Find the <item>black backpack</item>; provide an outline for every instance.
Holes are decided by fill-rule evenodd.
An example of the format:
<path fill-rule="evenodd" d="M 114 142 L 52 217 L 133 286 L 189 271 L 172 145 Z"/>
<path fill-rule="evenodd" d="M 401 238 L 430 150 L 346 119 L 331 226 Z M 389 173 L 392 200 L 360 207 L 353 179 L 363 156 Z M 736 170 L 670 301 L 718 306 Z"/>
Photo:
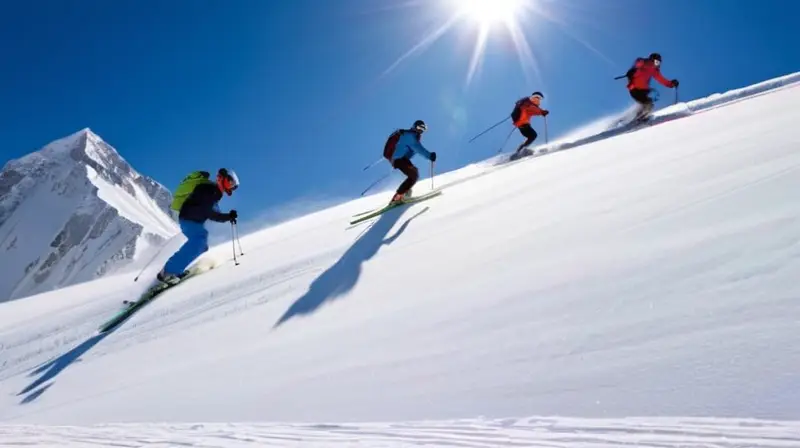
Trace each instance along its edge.
<path fill-rule="evenodd" d="M 511 114 L 511 118 L 513 122 L 517 122 L 521 116 L 521 108 L 526 102 L 530 101 L 528 97 L 523 97 L 516 102 Z"/>
<path fill-rule="evenodd" d="M 633 77 L 637 71 L 636 64 L 637 63 L 646 59 L 644 58 L 638 57 L 634 62 L 634 63 L 628 71 L 627 71 L 625 76 L 627 77 L 629 83 L 633 82 Z"/>

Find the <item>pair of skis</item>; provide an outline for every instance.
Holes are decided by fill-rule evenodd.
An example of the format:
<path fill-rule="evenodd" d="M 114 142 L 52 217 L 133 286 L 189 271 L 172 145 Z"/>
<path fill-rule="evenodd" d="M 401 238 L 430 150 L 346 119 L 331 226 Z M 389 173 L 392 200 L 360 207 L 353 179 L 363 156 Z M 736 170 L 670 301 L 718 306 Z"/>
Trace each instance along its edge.
<path fill-rule="evenodd" d="M 386 212 L 387 211 L 400 206 L 420 202 L 443 194 L 441 189 L 437 189 L 422 195 L 395 202 L 391 202 L 385 206 L 380 208 L 363 212 L 353 215 L 353 219 L 350 221 L 350 225 L 354 225 L 368 220 L 378 216 Z"/>
<path fill-rule="evenodd" d="M 112 331 L 127 320 L 140 309 L 167 290 L 179 285 L 191 278 L 209 270 L 196 267 L 190 269 L 188 274 L 182 278 L 180 282 L 173 284 L 160 283 L 153 286 L 143 293 L 137 300 L 124 302 L 125 307 L 104 323 L 98 329 L 98 333 L 106 333 Z"/>

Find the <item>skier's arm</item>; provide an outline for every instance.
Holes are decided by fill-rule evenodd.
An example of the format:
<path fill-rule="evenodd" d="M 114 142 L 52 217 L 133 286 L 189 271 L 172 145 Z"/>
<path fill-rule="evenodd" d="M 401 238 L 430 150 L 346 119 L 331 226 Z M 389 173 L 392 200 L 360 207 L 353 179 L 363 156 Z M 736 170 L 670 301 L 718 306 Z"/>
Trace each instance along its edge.
<path fill-rule="evenodd" d="M 527 106 L 526 111 L 527 112 L 529 116 L 545 116 L 550 113 L 549 112 L 539 107 L 534 104 L 531 104 Z"/>
<path fill-rule="evenodd" d="M 213 221 L 222 223 L 230 221 L 230 215 L 227 213 L 223 213 L 219 212 L 218 204 L 215 203 L 210 209 L 208 213 L 208 219 Z"/>
<path fill-rule="evenodd" d="M 432 157 L 430 152 L 418 141 L 414 140 L 411 144 L 411 149 L 415 152 L 422 155 L 424 157 L 430 161 Z"/>
<path fill-rule="evenodd" d="M 672 81 L 668 80 L 661 74 L 660 70 L 656 69 L 657 70 L 654 70 L 653 76 L 658 82 L 666 87 L 670 88 L 674 87 Z"/>
<path fill-rule="evenodd" d="M 208 218 L 213 221 L 223 223 L 230 221 L 230 215 L 226 213 L 221 213 L 217 211 L 212 209 L 209 213 Z"/>
<path fill-rule="evenodd" d="M 536 115 L 547 116 L 549 113 L 549 111 L 541 108 L 537 106 L 537 108 Z"/>

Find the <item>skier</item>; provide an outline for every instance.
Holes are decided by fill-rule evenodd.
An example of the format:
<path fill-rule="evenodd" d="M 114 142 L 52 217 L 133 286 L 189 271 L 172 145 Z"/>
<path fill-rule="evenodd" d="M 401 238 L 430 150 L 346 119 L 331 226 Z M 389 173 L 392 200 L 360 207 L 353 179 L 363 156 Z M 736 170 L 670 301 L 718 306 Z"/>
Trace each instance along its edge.
<path fill-rule="evenodd" d="M 416 120 L 410 129 L 400 129 L 393 132 L 388 139 L 384 148 L 384 156 L 391 164 L 394 169 L 398 169 L 408 177 L 401 184 L 389 203 L 402 202 L 403 200 L 411 197 L 412 188 L 416 183 L 419 177 L 419 172 L 417 167 L 410 161 L 417 152 L 432 162 L 435 162 L 437 157 L 436 152 L 430 152 L 420 143 L 421 135 L 428 129 L 423 120 Z"/>
<path fill-rule="evenodd" d="M 171 285 L 177 284 L 187 273 L 186 269 L 195 259 L 208 250 L 208 232 L 204 225 L 206 220 L 236 223 L 238 216 L 237 210 L 232 210 L 228 213 L 219 212 L 218 203 L 223 197 L 223 192 L 230 196 L 239 187 L 239 179 L 234 171 L 222 167 L 217 173 L 216 182 L 210 181 L 210 172 L 200 171 L 194 172 L 185 177 L 177 188 L 171 209 L 179 211 L 179 224 L 182 232 L 187 240 L 177 252 L 173 254 L 156 277 L 158 281 Z"/>
<path fill-rule="evenodd" d="M 546 117 L 550 111 L 541 109 L 540 105 L 543 98 L 543 94 L 537 90 L 529 97 L 524 97 L 517 101 L 511 114 L 511 118 L 514 125 L 526 139 L 516 150 L 514 154 L 518 154 L 524 148 L 534 142 L 538 135 L 535 130 L 531 127 L 530 122 L 531 117 L 539 115 Z"/>
<path fill-rule="evenodd" d="M 650 84 L 651 78 L 655 78 L 660 83 L 666 87 L 673 88 L 678 87 L 679 83 L 677 79 L 668 80 L 660 73 L 660 67 L 662 59 L 660 53 L 651 53 L 647 59 L 639 57 L 635 60 L 634 65 L 630 68 L 626 74 L 628 81 L 627 87 L 630 95 L 640 106 L 639 110 L 634 118 L 635 121 L 644 121 L 650 114 L 654 106 L 652 98 L 648 97 L 651 91 Z"/>

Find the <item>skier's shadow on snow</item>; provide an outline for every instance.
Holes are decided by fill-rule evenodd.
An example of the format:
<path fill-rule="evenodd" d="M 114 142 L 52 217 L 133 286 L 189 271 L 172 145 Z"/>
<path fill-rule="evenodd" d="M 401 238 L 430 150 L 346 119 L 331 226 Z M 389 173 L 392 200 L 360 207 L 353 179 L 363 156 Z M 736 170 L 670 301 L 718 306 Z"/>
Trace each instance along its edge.
<path fill-rule="evenodd" d="M 377 220 L 342 256 L 338 261 L 313 281 L 304 295 L 297 299 L 276 323 L 273 328 L 277 328 L 287 321 L 300 315 L 306 315 L 314 313 L 318 308 L 327 302 L 337 299 L 351 290 L 357 282 L 361 274 L 362 264 L 372 258 L 382 246 L 391 244 L 404 233 L 411 221 L 428 210 L 427 207 L 404 222 L 401 226 L 392 236 L 385 238 L 388 233 L 409 207 L 403 206 L 388 211 L 381 215 Z"/>
<path fill-rule="evenodd" d="M 36 388 L 53 379 L 92 348 L 98 343 L 113 332 L 98 334 L 89 338 L 69 351 L 54 359 L 34 369 L 28 376 L 42 375 L 23 389 L 17 396 L 27 395 L 22 400 L 20 404 L 27 404 L 39 398 L 54 383 L 51 382 L 38 389 Z"/>

